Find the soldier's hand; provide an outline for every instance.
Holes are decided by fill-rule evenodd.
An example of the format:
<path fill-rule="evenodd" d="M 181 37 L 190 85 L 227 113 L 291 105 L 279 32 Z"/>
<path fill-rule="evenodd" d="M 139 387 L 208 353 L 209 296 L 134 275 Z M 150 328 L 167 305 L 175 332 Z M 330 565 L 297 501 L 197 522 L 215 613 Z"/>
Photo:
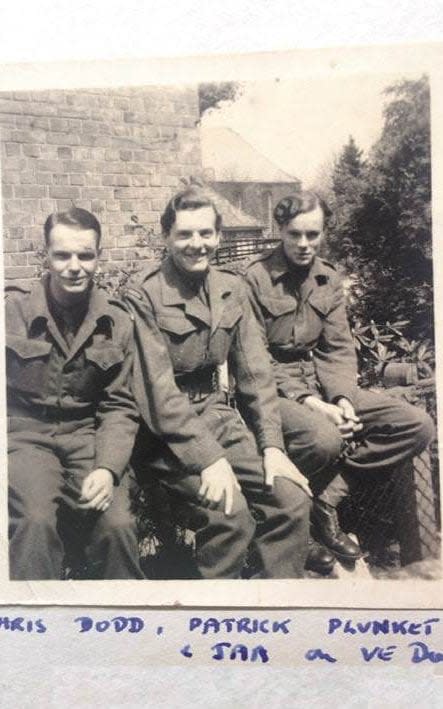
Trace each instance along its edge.
<path fill-rule="evenodd" d="M 363 425 L 360 419 L 356 413 L 354 407 L 350 401 L 346 397 L 341 397 L 336 403 L 340 409 L 345 420 L 352 428 L 353 433 L 361 431 L 363 427 Z"/>
<path fill-rule="evenodd" d="M 113 492 L 114 482 L 112 473 L 108 470 L 104 468 L 98 468 L 93 471 L 84 479 L 78 504 L 78 507 L 83 510 L 93 510 L 105 512 L 111 504 L 113 499 Z"/>
<path fill-rule="evenodd" d="M 221 458 L 203 470 L 201 474 L 201 485 L 198 492 L 198 497 L 199 501 L 202 505 L 211 509 L 216 509 L 224 497 L 224 511 L 227 516 L 231 515 L 234 501 L 234 489 L 241 490 L 241 489 L 234 472 L 230 464 L 225 458 Z"/>
<path fill-rule="evenodd" d="M 342 440 L 353 438 L 355 422 L 351 419 L 346 419 L 341 408 L 337 405 L 329 403 L 312 396 L 309 396 L 304 399 L 303 404 L 313 411 L 315 411 L 323 415 L 331 421 L 339 430 Z"/>
<path fill-rule="evenodd" d="M 307 479 L 300 471 L 294 463 L 278 448 L 271 447 L 264 449 L 263 462 L 265 474 L 265 485 L 272 488 L 275 477 L 283 477 L 292 481 L 304 491 L 309 497 L 313 496 Z"/>

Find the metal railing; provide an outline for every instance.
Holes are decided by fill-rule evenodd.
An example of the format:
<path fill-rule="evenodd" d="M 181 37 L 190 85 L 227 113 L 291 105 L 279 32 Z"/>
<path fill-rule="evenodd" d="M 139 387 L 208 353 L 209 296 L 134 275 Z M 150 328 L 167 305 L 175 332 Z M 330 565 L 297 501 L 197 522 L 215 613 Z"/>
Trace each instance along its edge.
<path fill-rule="evenodd" d="M 236 239 L 227 239 L 223 241 L 218 249 L 213 261 L 216 265 L 221 265 L 231 261 L 237 261 L 259 253 L 273 249 L 280 241 L 279 239 L 259 239 L 251 237 L 243 237 Z"/>

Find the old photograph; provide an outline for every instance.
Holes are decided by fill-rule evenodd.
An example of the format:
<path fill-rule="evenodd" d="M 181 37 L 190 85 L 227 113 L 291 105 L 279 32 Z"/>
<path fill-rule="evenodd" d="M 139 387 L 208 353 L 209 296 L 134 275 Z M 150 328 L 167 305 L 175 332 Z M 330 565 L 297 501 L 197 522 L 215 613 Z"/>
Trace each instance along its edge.
<path fill-rule="evenodd" d="M 433 261 L 433 207 L 430 74 L 421 67 L 324 75 L 299 68 L 293 74 L 159 83 L 139 81 L 120 85 L 33 88 L 1 91 L 0 104 L 7 430 L 5 514 L 8 538 L 7 582 L 52 581 L 63 600 L 63 588 L 88 588 L 90 582 L 135 581 L 137 600 L 155 583 L 157 600 L 171 581 L 181 581 L 197 603 L 208 582 L 234 581 L 224 601 L 235 602 L 235 588 L 280 581 L 309 606 L 313 587 L 326 604 L 334 583 L 357 589 L 360 585 L 440 580 L 440 485 L 438 460 Z"/>

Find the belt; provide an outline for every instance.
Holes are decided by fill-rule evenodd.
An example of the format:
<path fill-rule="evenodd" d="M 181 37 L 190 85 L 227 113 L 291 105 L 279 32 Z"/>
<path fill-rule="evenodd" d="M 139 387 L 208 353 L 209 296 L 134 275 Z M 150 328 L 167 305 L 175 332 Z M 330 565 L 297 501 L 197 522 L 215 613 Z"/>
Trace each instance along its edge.
<path fill-rule="evenodd" d="M 95 417 L 95 408 L 91 406 L 86 408 L 78 409 L 65 409 L 55 406 L 33 404 L 28 406 L 22 405 L 15 403 L 8 403 L 7 410 L 8 417 L 30 418 L 45 422 L 62 422 L 79 421 Z"/>
<path fill-rule="evenodd" d="M 182 392 L 186 393 L 191 401 L 197 403 L 206 399 L 209 394 L 218 390 L 218 381 L 217 372 L 214 367 L 197 369 L 191 372 L 176 375 L 175 380 L 178 387 Z"/>
<path fill-rule="evenodd" d="M 284 349 L 281 347 L 271 345 L 269 348 L 270 353 L 275 360 L 282 363 L 312 362 L 312 355 L 311 351 L 294 351 L 294 349 Z"/>

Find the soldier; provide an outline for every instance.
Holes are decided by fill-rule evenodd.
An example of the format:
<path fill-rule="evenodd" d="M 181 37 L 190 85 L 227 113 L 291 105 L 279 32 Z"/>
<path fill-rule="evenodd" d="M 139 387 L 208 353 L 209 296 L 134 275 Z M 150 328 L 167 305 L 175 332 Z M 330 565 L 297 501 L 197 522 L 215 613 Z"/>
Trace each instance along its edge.
<path fill-rule="evenodd" d="M 70 544 L 77 557 L 87 549 L 93 577 L 112 579 L 144 578 L 139 566 L 134 520 L 130 514 L 127 478 L 122 477 L 128 464 L 138 426 L 138 414 L 127 383 L 133 360 L 132 324 L 127 311 L 91 282 L 97 269 L 101 228 L 94 215 L 83 209 L 72 208 L 65 212 L 50 214 L 44 226 L 49 274 L 27 289 L 13 289 L 6 299 L 6 315 L 10 568 L 10 578 L 16 580 L 61 579 L 66 546 Z"/>
<path fill-rule="evenodd" d="M 312 192 L 300 192 L 281 200 L 275 209 L 274 216 L 280 228 L 281 243 L 273 252 L 262 255 L 248 267 L 246 275 L 256 316 L 271 357 L 278 389 L 284 436 L 289 455 L 309 478 L 314 494 L 312 518 L 321 541 L 341 559 L 352 562 L 360 556 L 360 548 L 339 527 L 336 511 L 338 504 L 348 494 L 348 484 L 359 476 L 391 471 L 401 462 L 423 450 L 433 437 L 433 425 L 429 416 L 420 409 L 381 393 L 375 393 L 358 389 L 356 355 L 345 310 L 342 285 L 333 265 L 319 258 L 317 254 L 323 238 L 325 217 L 330 214 L 328 207 Z M 341 475 L 333 464 L 339 458 L 343 441 L 351 441 L 355 436 L 357 444 L 341 464 Z"/>
<path fill-rule="evenodd" d="M 134 311 L 137 349 L 134 373 L 134 393 L 143 418 L 153 435 L 145 441 L 142 482 L 150 476 L 156 478 L 187 505 L 196 534 L 196 561 L 201 578 L 237 578 L 241 575 L 248 547 L 253 540 L 259 564 L 258 575 L 262 577 L 293 578 L 302 576 L 307 552 L 309 501 L 310 492 L 306 480 L 284 453 L 277 396 L 270 366 L 241 279 L 227 271 L 209 265 L 220 238 L 221 217 L 211 199 L 200 186 L 190 186 L 171 199 L 160 219 L 169 256 L 160 264 L 143 275 L 140 288 L 128 292 L 128 300 Z M 227 404 L 225 395 L 217 387 L 217 367 L 227 361 L 237 384 L 238 404 L 245 421 Z M 250 433 L 244 421 L 251 427 L 256 437 Z"/>

